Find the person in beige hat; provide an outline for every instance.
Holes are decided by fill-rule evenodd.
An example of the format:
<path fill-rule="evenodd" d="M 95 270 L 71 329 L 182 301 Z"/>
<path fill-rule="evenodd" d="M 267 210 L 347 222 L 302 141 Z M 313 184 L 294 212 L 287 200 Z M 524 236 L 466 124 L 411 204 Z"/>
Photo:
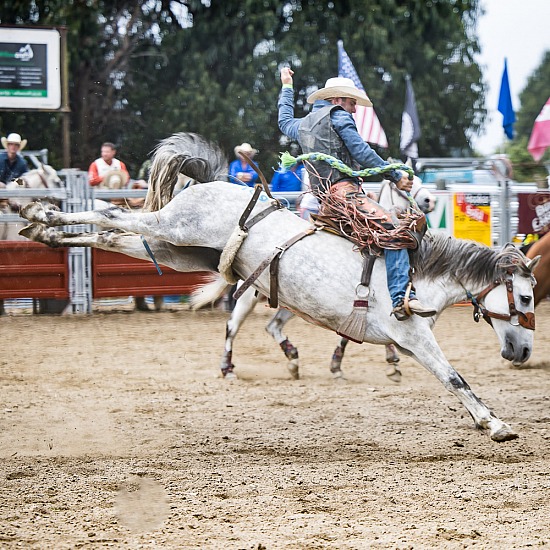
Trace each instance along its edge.
<path fill-rule="evenodd" d="M 1 142 L 5 150 L 0 153 L 0 182 L 8 183 L 21 176 L 29 170 L 28 165 L 20 153 L 27 144 L 27 139 L 22 139 L 20 135 L 16 133 L 11 133 L 6 137 L 2 137 Z"/>
<path fill-rule="evenodd" d="M 115 157 L 117 150 L 116 146 L 110 142 L 104 142 L 101 147 L 101 156 L 92 162 L 88 170 L 89 182 L 90 186 L 97 186 L 106 187 L 112 189 L 119 189 L 125 187 L 131 177 L 124 163 Z"/>
<path fill-rule="evenodd" d="M 238 157 L 229 165 L 229 180 L 231 183 L 244 184 L 253 187 L 257 181 L 258 175 L 252 167 L 248 163 L 241 153 L 245 153 L 249 158 L 253 159 L 257 152 L 249 143 L 244 142 L 240 145 L 237 145 L 234 149 L 235 156 Z"/>
<path fill-rule="evenodd" d="M 280 73 L 282 88 L 278 104 L 278 122 L 280 130 L 291 139 L 298 141 L 304 153 L 316 152 L 331 155 L 351 167 L 371 168 L 389 165 L 360 137 L 353 116 L 357 105 L 372 107 L 372 103 L 364 91 L 357 88 L 351 79 L 340 77 L 328 78 L 324 87 L 309 95 L 307 102 L 313 104 L 311 112 L 303 118 L 294 118 L 293 70 L 285 66 Z M 355 209 L 359 222 L 370 228 L 368 199 L 363 192 L 361 180 L 341 172 L 322 161 L 308 161 L 310 183 L 313 193 L 321 202 L 321 213 L 338 216 L 337 211 L 328 204 L 341 204 L 345 208 Z M 405 305 L 409 280 L 410 262 L 407 250 L 397 242 L 392 244 L 392 249 L 384 249 L 388 286 L 392 301 L 394 317 L 399 320 L 405 320 L 412 314 L 428 317 L 436 314 L 435 309 L 422 305 L 412 290 Z M 403 171 L 393 170 L 384 175 L 393 181 L 400 190 L 410 191 L 413 183 Z M 342 222 L 350 222 L 345 219 L 338 219 Z"/>

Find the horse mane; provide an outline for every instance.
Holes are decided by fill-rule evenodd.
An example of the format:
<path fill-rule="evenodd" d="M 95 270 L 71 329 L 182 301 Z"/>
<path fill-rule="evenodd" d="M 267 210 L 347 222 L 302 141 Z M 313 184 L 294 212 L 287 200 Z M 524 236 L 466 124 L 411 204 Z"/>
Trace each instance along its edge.
<path fill-rule="evenodd" d="M 451 274 L 461 283 L 480 284 L 488 284 L 492 281 L 502 279 L 507 273 L 520 271 L 522 275 L 531 276 L 531 273 L 526 264 L 527 257 L 513 245 L 507 245 L 499 250 L 494 250 L 489 247 L 473 241 L 453 238 L 440 233 L 432 233 L 428 232 L 423 239 L 420 249 L 412 255 L 412 263 L 417 277 L 432 280 Z"/>
<path fill-rule="evenodd" d="M 153 157 L 149 180 L 149 188 L 143 208 L 144 211 L 152 211 L 159 210 L 172 199 L 174 188 L 178 180 L 178 175 L 182 174 L 199 183 L 226 179 L 228 172 L 228 160 L 219 146 L 194 133 L 180 132 L 162 140 L 153 151 Z"/>

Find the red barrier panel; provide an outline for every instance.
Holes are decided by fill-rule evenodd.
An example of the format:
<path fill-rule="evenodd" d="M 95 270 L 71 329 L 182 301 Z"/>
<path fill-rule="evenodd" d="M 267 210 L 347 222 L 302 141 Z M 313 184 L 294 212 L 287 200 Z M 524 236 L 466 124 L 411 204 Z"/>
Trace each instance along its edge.
<path fill-rule="evenodd" d="M 53 249 L 39 243 L 22 241 L 0 241 L 0 299 L 31 298 L 41 298 L 64 299 L 69 298 L 68 250 L 63 248 Z"/>
<path fill-rule="evenodd" d="M 189 294 L 198 286 L 205 283 L 208 276 L 207 272 L 185 273 L 178 272 L 161 265 L 163 275 L 159 275 L 153 263 L 132 258 L 122 254 L 104 251 L 95 248 L 92 252 L 93 288 L 93 298 L 132 296 L 168 295 Z"/>

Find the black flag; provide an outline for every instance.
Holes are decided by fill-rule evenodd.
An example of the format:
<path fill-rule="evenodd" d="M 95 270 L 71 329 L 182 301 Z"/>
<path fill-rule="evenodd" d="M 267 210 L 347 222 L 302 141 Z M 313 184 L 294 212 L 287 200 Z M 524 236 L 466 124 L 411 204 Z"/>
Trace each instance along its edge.
<path fill-rule="evenodd" d="M 402 154 L 414 160 L 418 158 L 418 149 L 417 142 L 421 136 L 420 126 L 414 93 L 411 82 L 410 76 L 406 75 L 406 92 L 405 105 L 402 117 L 402 121 L 400 143 L 400 149 Z"/>

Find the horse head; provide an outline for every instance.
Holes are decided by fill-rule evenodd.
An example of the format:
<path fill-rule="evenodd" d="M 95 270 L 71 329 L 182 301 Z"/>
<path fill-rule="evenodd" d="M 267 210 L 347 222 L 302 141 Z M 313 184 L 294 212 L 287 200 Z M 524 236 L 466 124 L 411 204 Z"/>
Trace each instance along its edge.
<path fill-rule="evenodd" d="M 58 175 L 56 170 L 51 166 L 47 164 L 42 164 L 41 162 L 41 167 L 37 170 L 41 171 L 40 174 L 45 178 L 47 187 L 52 188 L 50 187 L 58 188 L 62 186 L 62 182 Z"/>
<path fill-rule="evenodd" d="M 479 308 L 479 315 L 492 325 L 501 344 L 501 356 L 516 365 L 524 363 L 530 357 L 533 347 L 535 323 L 533 289 L 536 283 L 533 272 L 540 258 L 527 259 L 524 254 L 512 245 L 507 245 L 498 255 L 495 281 L 477 297 Z"/>
<path fill-rule="evenodd" d="M 432 212 L 434 210 L 436 198 L 422 183 L 421 179 L 414 175 L 413 185 L 410 194 L 413 197 L 420 208 L 425 214 Z"/>
<path fill-rule="evenodd" d="M 378 201 L 381 205 L 388 209 L 394 207 L 405 210 L 410 208 L 409 196 L 413 198 L 420 209 L 426 214 L 432 211 L 435 207 L 435 198 L 426 187 L 424 187 L 420 178 L 414 176 L 412 189 L 408 195 L 404 192 L 399 190 L 396 185 L 385 179 L 380 189 Z"/>

